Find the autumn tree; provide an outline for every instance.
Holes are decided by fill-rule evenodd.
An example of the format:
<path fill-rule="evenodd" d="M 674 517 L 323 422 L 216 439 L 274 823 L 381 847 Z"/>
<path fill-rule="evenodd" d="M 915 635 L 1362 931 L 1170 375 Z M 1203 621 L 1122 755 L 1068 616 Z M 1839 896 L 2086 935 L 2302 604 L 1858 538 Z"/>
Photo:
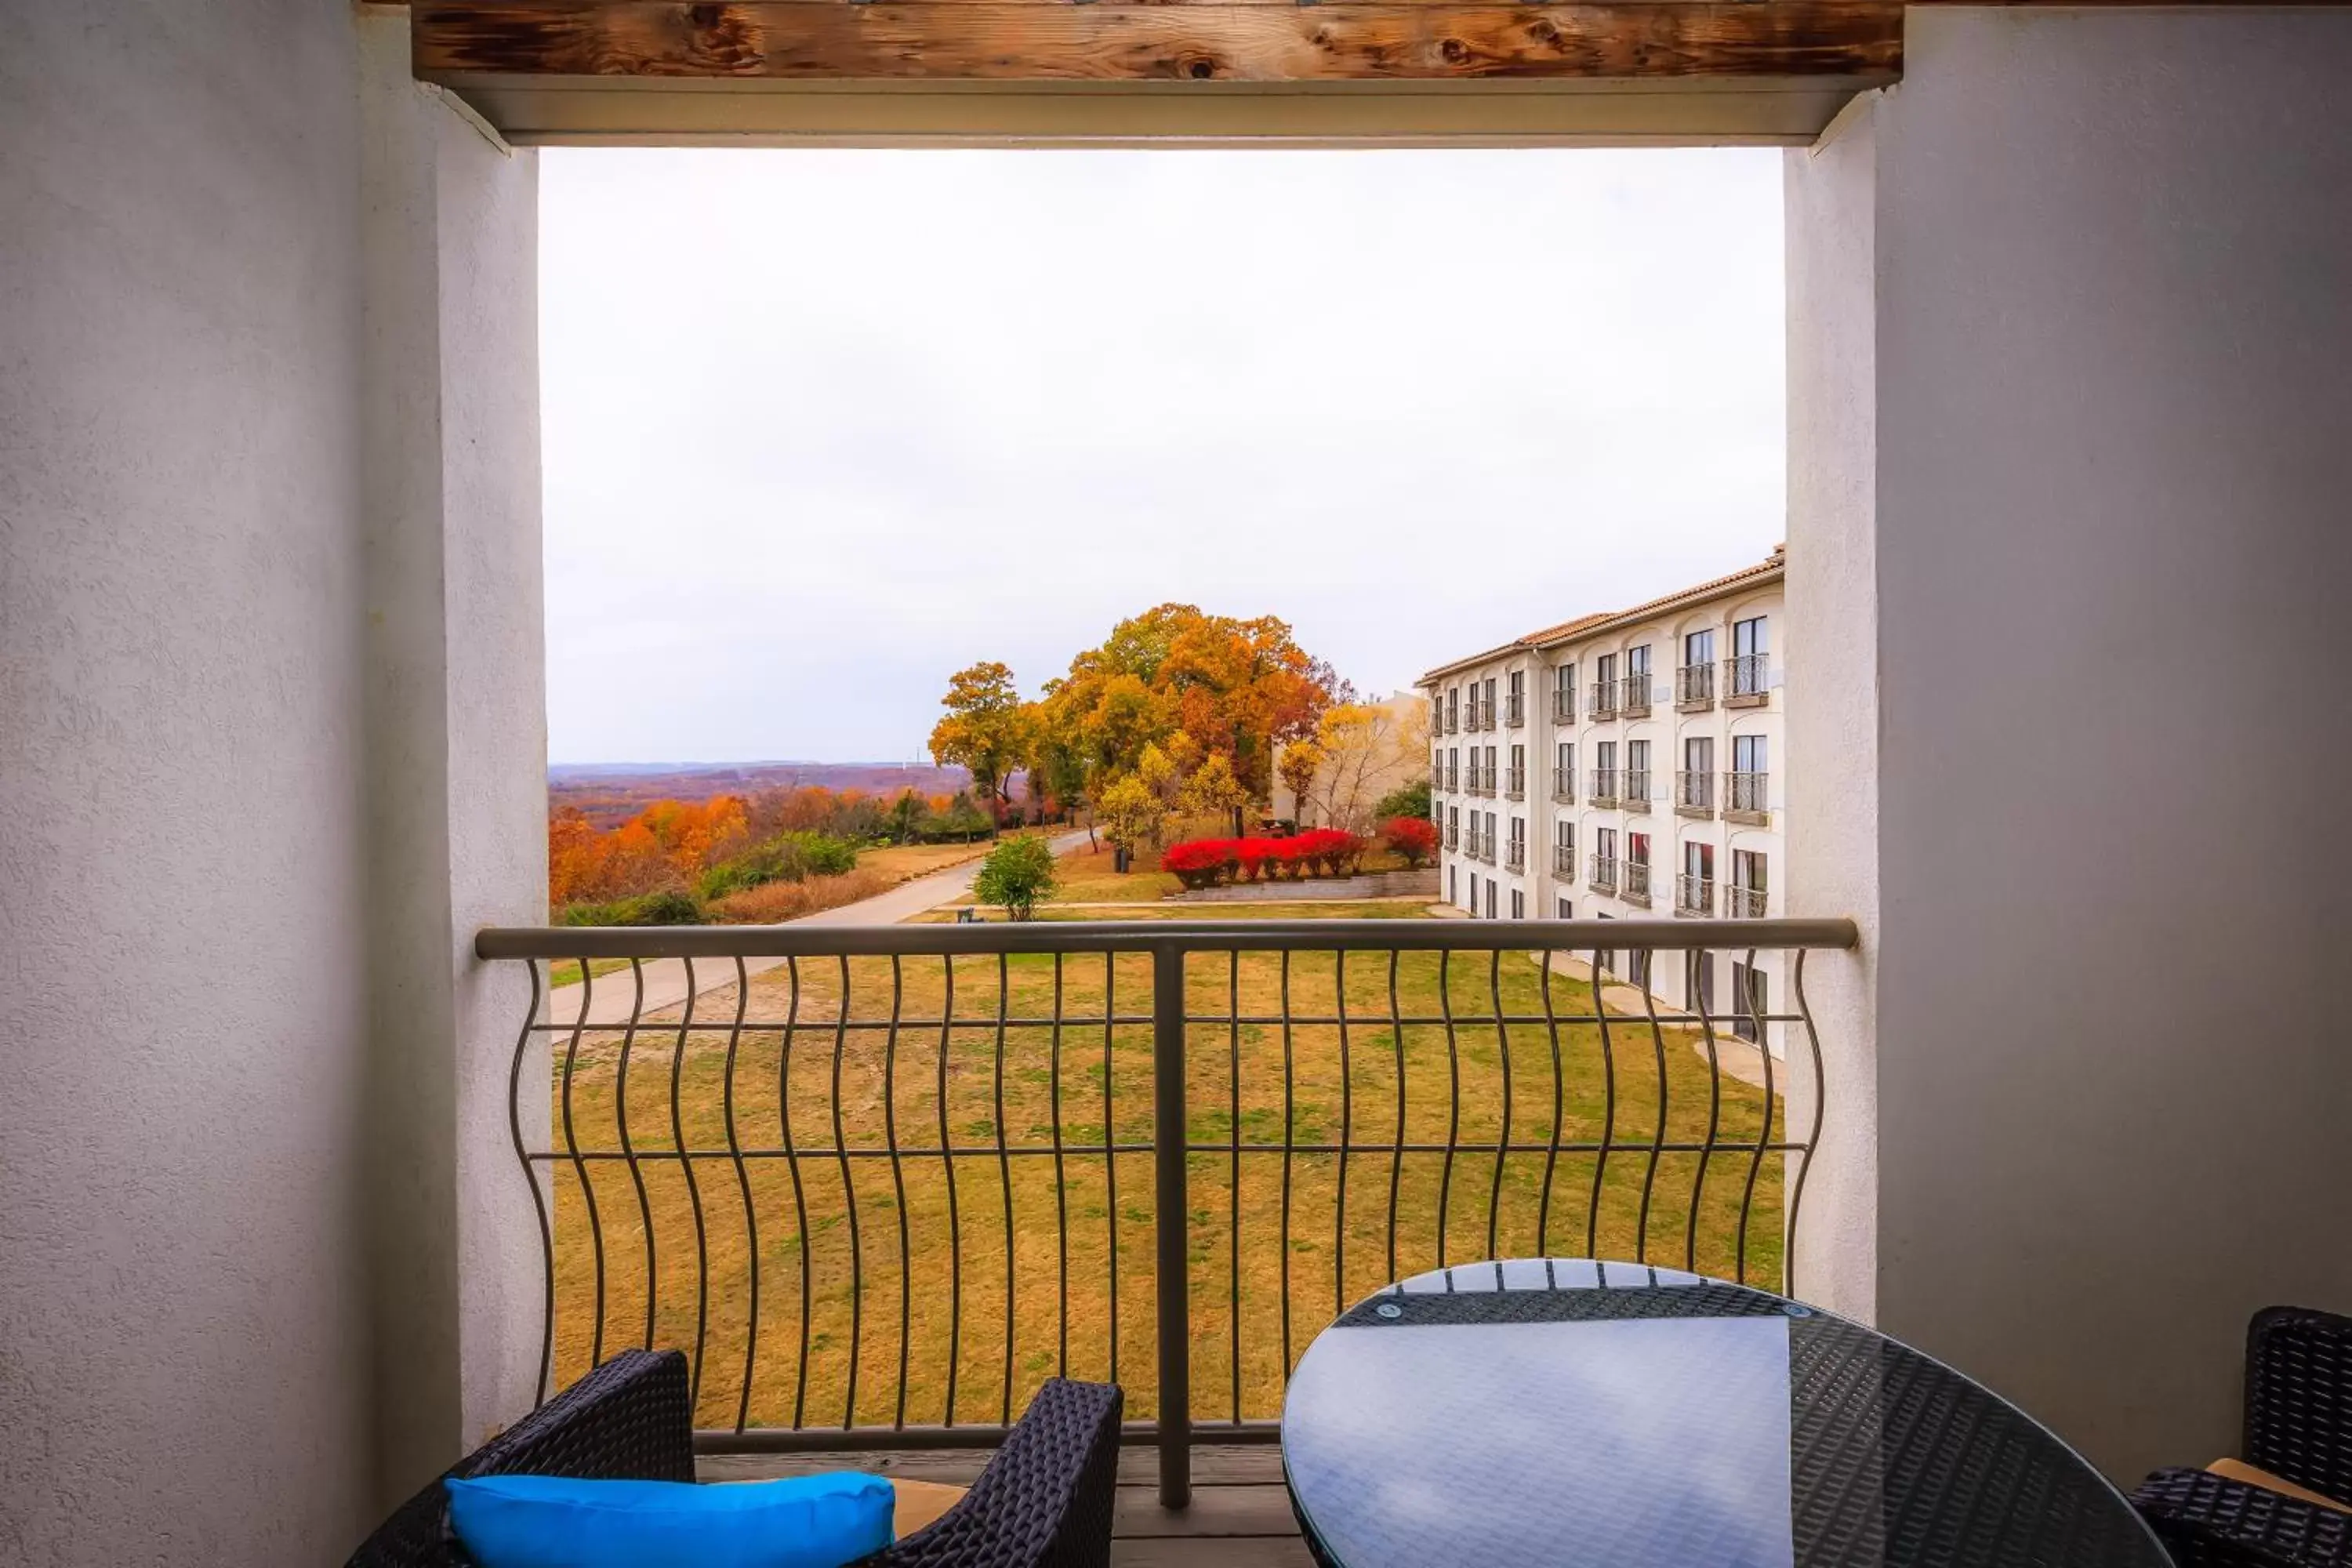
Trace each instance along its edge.
<path fill-rule="evenodd" d="M 1016 692 L 1012 670 L 1001 662 L 981 661 L 953 674 L 942 703 L 949 714 L 938 722 L 929 737 L 929 749 L 937 763 L 962 765 L 971 776 L 975 794 L 993 810 L 1001 800 L 1005 779 L 1023 759 L 1027 713 Z"/>
<path fill-rule="evenodd" d="M 1283 784 L 1292 794 L 1297 826 L 1303 827 L 1307 824 L 1309 801 L 1318 773 L 1325 760 L 1323 750 L 1312 738 L 1292 741 L 1282 747 L 1277 757 L 1277 771 Z"/>
<path fill-rule="evenodd" d="M 1222 814 L 1230 816 L 1235 837 L 1244 833 L 1243 813 L 1255 797 L 1236 776 L 1225 752 L 1213 752 L 1192 772 L 1180 789 L 1177 801 L 1180 810 L 1193 816 Z"/>
<path fill-rule="evenodd" d="M 1133 853 L 1159 840 L 1166 815 L 1166 805 L 1138 774 L 1129 773 L 1112 782 L 1100 794 L 1094 805 L 1105 837 L 1116 847 Z"/>
<path fill-rule="evenodd" d="M 1393 787 L 1402 773 L 1425 766 L 1428 748 L 1426 707 L 1417 701 L 1410 704 L 1343 704 L 1328 709 L 1318 719 L 1313 743 L 1322 755 L 1310 786 L 1313 798 L 1328 825 L 1360 831 L 1373 822 L 1381 797 Z"/>

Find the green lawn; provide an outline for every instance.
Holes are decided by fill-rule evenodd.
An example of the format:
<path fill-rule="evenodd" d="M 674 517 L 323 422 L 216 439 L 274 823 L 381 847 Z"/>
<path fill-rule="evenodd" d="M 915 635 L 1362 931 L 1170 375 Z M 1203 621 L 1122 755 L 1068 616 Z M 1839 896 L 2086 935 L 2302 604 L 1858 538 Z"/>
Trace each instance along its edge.
<path fill-rule="evenodd" d="M 633 1149 L 670 1158 L 588 1161 L 608 1262 L 604 1298 L 604 1352 L 645 1337 L 650 1265 L 655 1342 L 705 1349 L 698 1418 L 704 1425 L 839 1424 L 849 1410 L 854 1344 L 857 1422 L 896 1419 L 904 1356 L 905 1420 L 935 1423 L 950 1413 L 949 1346 L 956 1345 L 953 1418 L 988 1421 L 1056 1370 L 1122 1382 L 1134 1416 L 1154 1413 L 1151 1154 L 1066 1155 L 994 1152 L 1000 1121 L 1009 1151 L 1114 1142 L 1141 1145 L 1151 1137 L 1152 1047 L 1148 1026 L 1104 1022 L 1107 984 L 1120 1016 L 1150 1013 L 1148 959 L 957 959 L 952 1028 L 939 1026 L 948 971 L 942 959 L 850 960 L 805 962 L 754 978 L 746 1013 L 755 1024 L 798 1016 L 788 1061 L 781 1031 L 745 1029 L 729 1063 L 728 1036 L 641 1033 L 625 1054 L 614 1035 L 585 1041 L 570 1073 L 570 1121 L 583 1153 L 618 1151 L 621 1073 Z M 1399 1274 L 1493 1255 L 1591 1254 L 1683 1265 L 1690 1225 L 1700 1270 L 1733 1274 L 1747 1193 L 1746 1277 L 1769 1286 L 1780 1279 L 1780 1160 L 1751 1156 L 1764 1097 L 1710 1070 L 1684 1037 L 1630 1026 L 1560 1026 L 1541 1024 L 1391 1026 L 1389 961 L 1360 952 L 1345 962 L 1346 1037 L 1333 1025 L 1194 1024 L 1188 1037 L 1191 1139 L 1245 1145 L 1189 1160 L 1195 1415 L 1276 1415 L 1286 1366 L 1339 1308 Z M 1334 955 L 1196 955 L 1187 979 L 1189 1013 L 1263 1015 L 1335 1016 L 1341 990 Z M 1445 973 L 1425 953 L 1403 955 L 1392 973 L 1396 1010 L 1405 1016 L 1544 1012 L 1541 971 L 1523 954 L 1457 954 Z M 568 1163 L 556 1167 L 558 1384 L 590 1364 L 596 1286 L 581 1180 Z M 724 1152 L 675 1159 L 674 1115 L 690 1150 L 724 1151 L 730 1092 L 743 1173 Z M 968 1147 L 982 1153 L 883 1158 L 831 1150 L 884 1151 L 894 1121 L 900 1148 Z M 1546 1147 L 1505 1157 L 1442 1148 L 1496 1142 L 1507 1111 L 1511 1141 Z M 1648 1155 L 1651 1141 L 1701 1141 L 1714 1121 L 1718 1153 Z M 1216 909 L 1220 918 L 1298 917 L 1319 907 L 1249 905 Z M 1553 1010 L 1589 1011 L 1584 985 L 1554 976 Z M 1352 1154 L 1279 1152 L 1286 1125 L 1295 1143 L 1349 1144 Z M 1607 1154 L 1548 1152 L 1555 1124 L 1563 1142 L 1609 1142 Z M 562 1148 L 564 1045 L 558 1041 L 554 1127 Z M 1320 912 L 1412 914 L 1410 906 L 1319 906 Z M 782 1160 L 787 1089 L 793 1144 L 822 1157 Z M 731 1017 L 732 996 L 698 1003 L 699 1017 Z M 1389 1153 L 1399 1129 L 1427 1152 Z M 751 1295 L 753 1252 L 760 1261 L 756 1344 Z"/>

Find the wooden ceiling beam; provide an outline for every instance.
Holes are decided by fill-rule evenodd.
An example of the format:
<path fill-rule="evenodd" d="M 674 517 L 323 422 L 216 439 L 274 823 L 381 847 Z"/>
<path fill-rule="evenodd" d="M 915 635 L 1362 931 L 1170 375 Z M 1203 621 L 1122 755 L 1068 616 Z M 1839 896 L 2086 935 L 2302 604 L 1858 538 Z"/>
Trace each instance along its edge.
<path fill-rule="evenodd" d="M 1886 81 L 1900 72 L 1903 5 L 1896 0 L 1597 0 L 1582 4 L 1498 4 L 1489 0 L 1391 0 L 1318 4 L 1289 0 L 1160 0 L 1152 4 L 1052 0 L 418 0 L 411 5 L 415 73 L 454 86 L 504 80 L 609 79 L 752 82 L 1213 82 L 1270 84 L 1555 81 L 1563 83 Z"/>

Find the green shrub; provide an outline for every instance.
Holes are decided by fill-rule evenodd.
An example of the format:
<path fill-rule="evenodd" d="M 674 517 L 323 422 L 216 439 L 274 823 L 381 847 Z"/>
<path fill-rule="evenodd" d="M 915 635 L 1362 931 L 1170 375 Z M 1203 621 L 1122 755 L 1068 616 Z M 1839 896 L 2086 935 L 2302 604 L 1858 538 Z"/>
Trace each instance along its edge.
<path fill-rule="evenodd" d="M 1056 884 L 1052 847 L 1042 835 L 1025 835 L 1003 840 L 987 855 L 974 881 L 974 894 L 982 902 L 1002 905 L 1013 921 L 1030 920 L 1038 900 L 1050 895 Z"/>
<path fill-rule="evenodd" d="M 787 831 L 705 871 L 698 880 L 696 892 L 705 902 L 774 881 L 799 881 L 813 876 L 845 874 L 855 868 L 859 849 L 848 839 L 819 832 Z"/>
<path fill-rule="evenodd" d="M 1374 806 L 1372 816 L 1375 820 L 1385 821 L 1395 817 L 1427 818 L 1431 813 L 1431 782 L 1424 778 L 1384 795 Z"/>
<path fill-rule="evenodd" d="M 567 906 L 561 913 L 560 923 L 569 926 L 652 926 L 697 924 L 702 922 L 702 908 L 694 897 L 685 892 L 672 890 L 596 903 L 582 903 Z"/>

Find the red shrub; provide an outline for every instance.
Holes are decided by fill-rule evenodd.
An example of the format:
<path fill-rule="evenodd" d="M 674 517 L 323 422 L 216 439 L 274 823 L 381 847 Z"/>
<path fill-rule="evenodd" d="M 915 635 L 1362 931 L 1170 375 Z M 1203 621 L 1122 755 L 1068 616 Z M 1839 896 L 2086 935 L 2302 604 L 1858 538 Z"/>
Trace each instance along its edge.
<path fill-rule="evenodd" d="M 1409 868 L 1417 868 L 1436 852 L 1439 836 L 1436 826 L 1426 818 L 1406 816 L 1390 818 L 1383 826 L 1382 836 L 1391 848 L 1404 859 Z"/>
<path fill-rule="evenodd" d="M 1162 868 L 1177 876 L 1183 888 L 1193 889 L 1207 888 L 1223 877 L 1235 858 L 1231 841 L 1217 839 L 1200 839 L 1171 845 L 1160 857 Z"/>
<path fill-rule="evenodd" d="M 1276 862 L 1280 852 L 1280 841 L 1267 838 L 1246 837 L 1233 842 L 1232 847 L 1240 876 L 1257 881 L 1270 862 Z"/>
<path fill-rule="evenodd" d="M 1316 875 L 1327 877 L 1352 875 L 1366 847 L 1364 839 L 1352 833 L 1334 828 L 1314 828 L 1296 837 L 1293 853 L 1311 868 Z"/>

